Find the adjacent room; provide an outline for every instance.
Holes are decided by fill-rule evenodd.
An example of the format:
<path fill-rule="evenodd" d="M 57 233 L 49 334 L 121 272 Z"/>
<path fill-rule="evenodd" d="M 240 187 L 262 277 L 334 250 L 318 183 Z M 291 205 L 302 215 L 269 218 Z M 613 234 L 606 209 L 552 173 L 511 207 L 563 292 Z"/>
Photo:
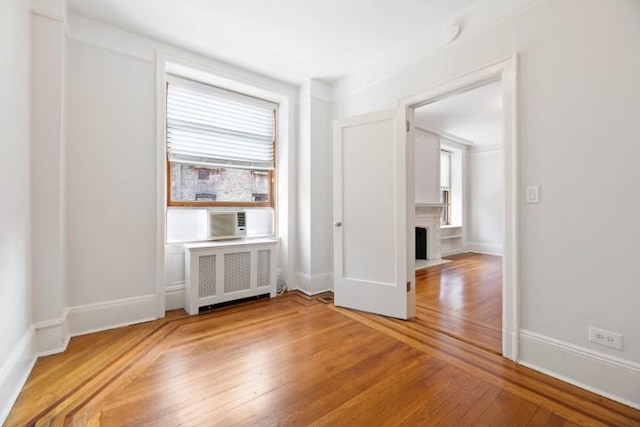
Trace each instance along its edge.
<path fill-rule="evenodd" d="M 498 81 L 487 83 L 419 107 L 414 110 L 414 143 L 415 197 L 417 304 L 422 318 L 431 320 L 432 327 L 498 354 L 502 354 L 502 262 L 504 235 L 504 187 L 503 136 L 502 83 Z"/>
<path fill-rule="evenodd" d="M 640 203 L 637 196 L 640 120 L 640 56 L 640 3 L 636 0 L 399 0 L 394 2 L 327 0 L 3 0 L 0 4 L 0 132 L 3 136 L 0 160 L 0 410 L 1 425 L 500 425 L 640 425 L 640 271 L 635 269 Z"/>

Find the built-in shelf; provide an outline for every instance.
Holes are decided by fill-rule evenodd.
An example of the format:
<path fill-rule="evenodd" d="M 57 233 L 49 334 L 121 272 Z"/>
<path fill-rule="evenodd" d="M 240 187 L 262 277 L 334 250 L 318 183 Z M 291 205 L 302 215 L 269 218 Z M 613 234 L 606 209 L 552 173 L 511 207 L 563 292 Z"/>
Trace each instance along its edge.
<path fill-rule="evenodd" d="M 450 239 L 462 238 L 462 235 L 449 235 L 447 236 L 441 236 L 442 241 L 443 240 Z"/>
<path fill-rule="evenodd" d="M 442 225 L 441 228 L 440 238 L 441 244 L 441 251 L 443 255 L 448 255 L 463 252 L 463 237 L 462 226 L 458 225 Z"/>
<path fill-rule="evenodd" d="M 415 205 L 417 207 L 431 207 L 442 208 L 446 205 L 442 203 L 424 203 L 416 202 Z"/>

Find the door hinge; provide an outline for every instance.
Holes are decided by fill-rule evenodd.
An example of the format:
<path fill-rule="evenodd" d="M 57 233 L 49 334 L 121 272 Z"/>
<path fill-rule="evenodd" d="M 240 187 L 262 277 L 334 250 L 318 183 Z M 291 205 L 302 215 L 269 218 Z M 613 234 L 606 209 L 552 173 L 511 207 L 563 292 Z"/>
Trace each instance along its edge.
<path fill-rule="evenodd" d="M 409 132 L 410 130 L 410 122 L 408 121 L 406 121 L 406 132 Z"/>
<path fill-rule="evenodd" d="M 406 286 L 407 290 L 407 292 L 410 292 L 411 290 L 411 282 L 409 282 L 411 281 L 407 282 Z"/>

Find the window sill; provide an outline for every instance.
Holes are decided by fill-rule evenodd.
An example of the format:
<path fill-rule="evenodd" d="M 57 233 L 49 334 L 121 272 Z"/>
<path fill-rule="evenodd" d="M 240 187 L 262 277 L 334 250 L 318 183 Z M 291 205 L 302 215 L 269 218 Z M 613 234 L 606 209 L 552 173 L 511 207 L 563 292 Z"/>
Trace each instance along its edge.
<path fill-rule="evenodd" d="M 270 237 L 268 238 L 255 238 L 243 239 L 225 240 L 211 241 L 192 243 L 182 243 L 181 245 L 186 248 L 191 249 L 201 249 L 223 247 L 242 246 L 247 245 L 270 244 L 274 243 L 278 243 L 278 239 L 274 237 Z"/>
<path fill-rule="evenodd" d="M 255 237 L 249 237 L 236 239 L 218 240 L 202 240 L 180 241 L 165 242 L 165 246 L 170 247 L 183 247 L 187 245 L 205 245 L 226 246 L 232 246 L 242 244 L 247 244 L 260 242 L 267 241 L 279 241 L 278 237 L 274 236 L 257 236 Z"/>

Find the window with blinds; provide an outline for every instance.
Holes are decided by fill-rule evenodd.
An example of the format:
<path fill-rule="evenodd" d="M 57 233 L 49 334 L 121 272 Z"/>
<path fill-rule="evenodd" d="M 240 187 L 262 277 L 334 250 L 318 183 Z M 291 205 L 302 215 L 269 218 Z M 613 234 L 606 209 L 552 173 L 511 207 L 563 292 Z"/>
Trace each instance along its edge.
<path fill-rule="evenodd" d="M 451 224 L 451 164 L 452 156 L 451 152 L 445 150 L 441 150 L 440 157 L 440 202 L 444 205 L 441 214 L 441 223 L 446 225 Z"/>
<path fill-rule="evenodd" d="M 261 99 L 169 75 L 167 87 L 166 126 L 166 145 L 169 170 L 169 206 L 273 206 L 273 181 L 275 166 L 277 104 Z"/>

